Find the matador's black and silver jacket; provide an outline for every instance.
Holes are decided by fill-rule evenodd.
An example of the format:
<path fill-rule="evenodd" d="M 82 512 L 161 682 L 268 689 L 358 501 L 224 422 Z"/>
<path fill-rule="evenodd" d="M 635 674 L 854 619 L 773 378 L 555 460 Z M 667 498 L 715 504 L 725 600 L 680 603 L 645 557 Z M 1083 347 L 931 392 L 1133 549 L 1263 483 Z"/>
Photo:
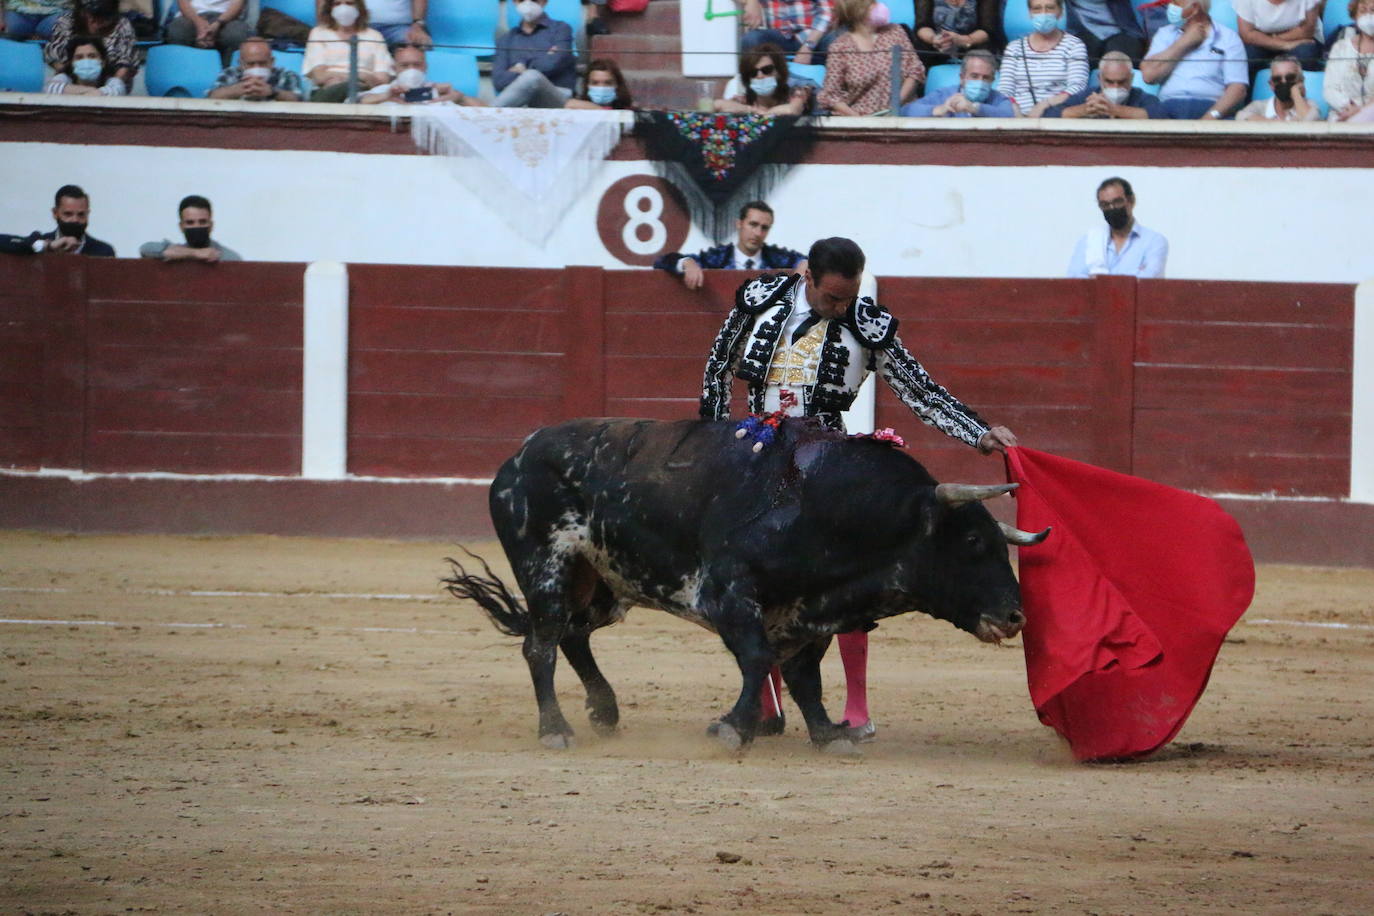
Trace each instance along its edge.
<path fill-rule="evenodd" d="M 820 322 L 824 334 L 814 378 L 802 386 L 801 415 L 816 417 L 832 428 L 843 429 L 840 413 L 850 407 L 869 372 L 877 371 L 900 397 L 924 422 L 974 447 L 989 427 L 978 415 L 933 380 L 897 336 L 898 319 L 869 297 L 858 298 L 844 318 Z M 773 275 L 759 276 L 738 287 L 735 304 L 714 343 L 706 365 L 700 409 L 702 419 L 725 419 L 729 416 L 730 373 L 748 382 L 750 411 L 764 413 L 770 373 L 784 325 L 798 304 L 800 276 Z"/>

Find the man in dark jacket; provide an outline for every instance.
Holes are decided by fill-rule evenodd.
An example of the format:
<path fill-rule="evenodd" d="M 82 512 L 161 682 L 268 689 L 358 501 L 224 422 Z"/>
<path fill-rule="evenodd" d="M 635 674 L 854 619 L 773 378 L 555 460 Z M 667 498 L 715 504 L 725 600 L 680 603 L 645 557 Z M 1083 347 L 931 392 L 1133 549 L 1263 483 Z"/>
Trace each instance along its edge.
<path fill-rule="evenodd" d="M 494 107 L 561 108 L 572 95 L 576 82 L 576 63 L 572 50 L 572 30 L 569 24 L 552 19 L 544 12 L 545 0 L 520 0 L 515 6 L 521 17 L 521 23 L 498 38 L 493 59 L 491 77 L 496 93 Z"/>
<path fill-rule="evenodd" d="M 654 267 L 682 277 L 685 286 L 689 289 L 699 289 L 703 282 L 703 269 L 790 270 L 800 272 L 806 268 L 806 258 L 801 252 L 764 243 L 774 222 L 774 210 L 764 201 L 750 201 L 741 208 L 737 222 L 737 241 L 706 249 L 692 256 L 672 251 L 655 260 Z"/>
<path fill-rule="evenodd" d="M 0 237 L 0 251 L 17 254 L 39 253 L 54 254 L 78 254 L 94 257 L 115 257 L 116 253 L 112 246 L 87 234 L 90 207 L 88 196 L 79 186 L 65 185 L 56 192 L 52 213 L 57 225 L 55 229 L 45 233 L 36 230 L 27 237 L 11 236 Z"/>

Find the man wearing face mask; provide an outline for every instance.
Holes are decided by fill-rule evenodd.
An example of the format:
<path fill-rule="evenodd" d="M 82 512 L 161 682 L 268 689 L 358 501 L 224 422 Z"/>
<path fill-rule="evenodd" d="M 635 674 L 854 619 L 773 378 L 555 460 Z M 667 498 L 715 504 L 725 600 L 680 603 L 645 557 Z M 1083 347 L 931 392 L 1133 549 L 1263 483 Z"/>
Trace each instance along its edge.
<path fill-rule="evenodd" d="M 89 198 L 81 187 L 73 185 L 65 185 L 56 192 L 52 214 L 57 224 L 57 229 L 44 233 L 35 232 L 23 241 L 23 248 L 5 248 L 15 253 L 32 252 L 50 254 L 78 254 L 90 257 L 115 257 L 116 253 L 112 246 L 105 242 L 90 236 L 87 232 L 90 210 Z"/>
<path fill-rule="evenodd" d="M 1245 50 L 1238 34 L 1210 17 L 1210 0 L 1171 0 L 1166 7 L 1168 23 L 1156 32 L 1151 42 L 1148 55 L 1140 66 L 1145 83 L 1160 86 L 1159 98 L 1168 116 L 1175 119 L 1219 120 L 1234 112 L 1242 104 L 1248 91 L 1249 73 Z"/>
<path fill-rule="evenodd" d="M 377 104 L 385 102 L 407 103 L 451 102 L 470 107 L 485 107 L 482 102 L 467 96 L 447 83 L 436 83 L 428 80 L 426 55 L 424 50 L 413 44 L 403 44 L 393 48 L 393 59 L 398 73 L 391 83 L 381 85 L 361 95 L 358 100 L 363 104 Z"/>
<path fill-rule="evenodd" d="M 276 66 L 269 42 L 260 38 L 249 38 L 239 45 L 239 64 L 224 68 L 207 94 L 208 98 L 254 101 L 300 101 L 303 90 L 300 76 L 292 70 Z"/>
<path fill-rule="evenodd" d="M 1304 78 L 1300 60 L 1295 55 L 1281 54 L 1274 57 L 1271 62 L 1269 83 L 1274 95 L 1267 99 L 1256 99 L 1238 113 L 1235 120 L 1302 121 L 1315 121 L 1320 119 L 1320 107 L 1306 98 Z"/>
<path fill-rule="evenodd" d="M 1124 275 L 1144 278 L 1164 278 L 1168 252 L 1168 242 L 1162 235 L 1139 224 L 1134 218 L 1135 197 L 1129 182 L 1124 178 L 1112 177 L 1103 181 L 1097 190 L 1097 200 L 1105 225 L 1090 231 L 1079 239 L 1072 255 L 1067 274 L 1069 278 L 1083 278 L 1099 275 Z"/>
<path fill-rule="evenodd" d="M 575 58 L 572 53 L 572 30 L 568 24 L 551 19 L 545 13 L 543 0 L 519 0 L 516 7 L 521 19 L 519 26 L 508 31 L 497 40 L 491 76 L 497 95 L 494 101 L 496 107 L 562 108 L 572 95 L 576 82 Z"/>
<path fill-rule="evenodd" d="M 242 261 L 241 257 L 234 251 L 212 240 L 213 222 L 211 205 L 207 198 L 197 195 L 191 195 L 184 198 L 178 206 L 179 226 L 185 238 L 185 245 L 177 244 L 165 239 L 159 242 L 148 242 L 140 247 L 140 257 L 170 261 L 199 261 L 210 263 L 221 261 Z"/>
<path fill-rule="evenodd" d="M 1068 119 L 1096 118 L 1105 119 L 1143 119 L 1167 117 L 1162 106 L 1154 96 L 1132 85 L 1134 75 L 1129 55 L 1120 51 L 1110 51 L 1102 57 L 1099 73 L 1100 89 L 1089 88 L 1076 93 L 1061 103 L 1045 110 L 1044 117 L 1060 117 Z"/>
<path fill-rule="evenodd" d="M 997 117 L 1001 118 L 1020 117 L 1020 112 L 1010 98 L 993 88 L 996 75 L 996 58 L 989 51 L 974 50 L 966 53 L 961 63 L 960 84 L 928 92 L 924 97 L 903 107 L 900 112 L 905 117 Z"/>

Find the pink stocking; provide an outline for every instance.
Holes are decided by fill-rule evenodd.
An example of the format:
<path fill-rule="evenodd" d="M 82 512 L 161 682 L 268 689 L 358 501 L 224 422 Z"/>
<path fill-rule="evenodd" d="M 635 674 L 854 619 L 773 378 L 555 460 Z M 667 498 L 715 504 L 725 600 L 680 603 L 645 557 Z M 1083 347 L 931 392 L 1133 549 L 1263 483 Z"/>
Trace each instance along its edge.
<path fill-rule="evenodd" d="M 868 634 L 862 630 L 837 635 L 837 640 L 846 680 L 847 699 L 843 718 L 848 721 L 850 727 L 862 726 L 869 721 L 866 685 L 866 674 L 868 654 Z"/>

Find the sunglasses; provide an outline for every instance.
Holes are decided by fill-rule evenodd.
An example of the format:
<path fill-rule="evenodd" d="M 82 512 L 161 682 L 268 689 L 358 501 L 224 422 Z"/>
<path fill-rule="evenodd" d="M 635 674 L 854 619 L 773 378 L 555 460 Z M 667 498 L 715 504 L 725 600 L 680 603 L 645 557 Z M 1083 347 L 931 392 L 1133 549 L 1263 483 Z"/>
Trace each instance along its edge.
<path fill-rule="evenodd" d="M 1274 85 L 1294 85 L 1299 81 L 1300 77 L 1294 74 L 1289 74 L 1288 76 L 1276 77 L 1271 76 L 1270 82 Z"/>
<path fill-rule="evenodd" d="M 764 77 L 773 75 L 776 71 L 776 66 L 772 63 L 758 67 L 754 72 L 754 76 L 764 76 Z"/>

